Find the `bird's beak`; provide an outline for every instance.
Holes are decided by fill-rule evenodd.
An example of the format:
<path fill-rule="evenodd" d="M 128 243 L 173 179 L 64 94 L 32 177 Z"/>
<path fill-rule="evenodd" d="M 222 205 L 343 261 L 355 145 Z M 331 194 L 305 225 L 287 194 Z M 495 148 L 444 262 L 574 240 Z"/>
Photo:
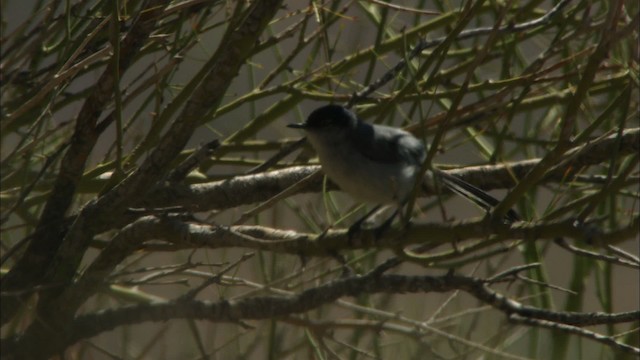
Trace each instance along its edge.
<path fill-rule="evenodd" d="M 290 128 L 302 129 L 306 129 L 307 127 L 305 123 L 291 123 L 286 126 Z"/>

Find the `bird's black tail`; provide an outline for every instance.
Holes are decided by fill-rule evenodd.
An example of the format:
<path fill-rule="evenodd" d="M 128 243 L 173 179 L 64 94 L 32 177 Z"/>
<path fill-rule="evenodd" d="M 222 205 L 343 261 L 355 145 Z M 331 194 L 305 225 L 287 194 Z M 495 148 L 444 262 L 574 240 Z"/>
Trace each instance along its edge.
<path fill-rule="evenodd" d="M 438 179 L 449 189 L 453 192 L 469 200 L 487 212 L 492 210 L 500 201 L 495 198 L 481 189 L 478 188 L 457 177 L 440 170 L 434 169 L 434 171 Z M 513 210 L 511 208 L 505 215 L 505 220 L 511 223 L 521 220 L 518 214 Z"/>

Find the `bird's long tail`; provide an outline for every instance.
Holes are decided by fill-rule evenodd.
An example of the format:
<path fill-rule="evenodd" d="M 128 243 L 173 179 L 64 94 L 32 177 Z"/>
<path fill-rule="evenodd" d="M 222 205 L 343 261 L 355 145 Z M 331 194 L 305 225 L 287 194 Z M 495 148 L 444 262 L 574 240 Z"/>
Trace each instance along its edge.
<path fill-rule="evenodd" d="M 434 169 L 434 171 L 439 180 L 451 191 L 467 199 L 486 211 L 488 212 L 495 208 L 500 201 L 484 191 L 469 183 L 457 177 L 440 170 Z M 521 220 L 518 214 L 511 208 L 505 215 L 505 220 L 511 223 Z"/>

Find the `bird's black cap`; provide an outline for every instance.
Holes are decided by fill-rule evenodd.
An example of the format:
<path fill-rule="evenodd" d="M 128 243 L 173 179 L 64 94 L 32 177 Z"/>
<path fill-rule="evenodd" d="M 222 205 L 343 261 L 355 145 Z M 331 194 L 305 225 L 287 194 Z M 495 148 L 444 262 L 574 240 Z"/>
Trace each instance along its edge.
<path fill-rule="evenodd" d="M 355 125 L 357 118 L 355 114 L 342 106 L 333 104 L 330 104 L 316 109 L 310 114 L 304 123 L 300 123 L 288 124 L 287 127 L 301 129 L 319 129 L 331 126 L 342 127 L 347 127 Z"/>

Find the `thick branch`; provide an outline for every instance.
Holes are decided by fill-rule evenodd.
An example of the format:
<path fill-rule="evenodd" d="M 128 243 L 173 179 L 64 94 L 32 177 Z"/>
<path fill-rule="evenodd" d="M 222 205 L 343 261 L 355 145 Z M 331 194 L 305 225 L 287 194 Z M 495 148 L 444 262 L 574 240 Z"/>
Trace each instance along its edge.
<path fill-rule="evenodd" d="M 40 281 L 45 272 L 49 267 L 54 255 L 61 243 L 66 231 L 64 217 L 74 197 L 76 188 L 82 176 L 86 162 L 99 136 L 96 123 L 106 105 L 111 99 L 115 87 L 120 86 L 115 80 L 115 62 L 111 62 L 96 82 L 96 86 L 83 105 L 76 119 L 75 131 L 71 138 L 71 143 L 61 162 L 61 167 L 41 216 L 35 232 L 36 236 L 30 243 L 25 253 L 3 280 L 1 285 L 3 291 L 10 290 L 20 287 L 27 287 Z M 118 63 L 119 72 L 123 73 L 132 62 L 138 51 L 153 29 L 158 15 L 162 13 L 164 0 L 153 0 L 144 3 L 143 9 L 122 41 Z M 8 301 L 2 304 L 2 324 L 10 319 L 19 304 Z"/>
<path fill-rule="evenodd" d="M 68 324 L 69 331 L 64 335 L 60 335 L 57 342 L 50 342 L 48 347 L 34 347 L 29 345 L 37 342 L 39 334 L 30 334 L 3 342 L 2 354 L 28 358 L 48 356 L 82 339 L 86 339 L 120 326 L 136 324 L 149 321 L 165 321 L 173 319 L 194 319 L 221 322 L 233 322 L 279 318 L 294 314 L 306 312 L 334 302 L 340 298 L 347 296 L 356 297 L 364 294 L 387 293 L 414 293 L 447 292 L 455 290 L 462 290 L 507 315 L 515 314 L 521 317 L 577 326 L 584 326 L 630 322 L 640 320 L 640 311 L 613 314 L 601 313 L 556 312 L 525 305 L 491 289 L 483 279 L 449 274 L 437 277 L 433 276 L 379 275 L 373 272 L 363 276 L 355 276 L 330 282 L 320 286 L 308 289 L 292 296 L 262 296 L 213 302 L 187 299 L 158 304 L 148 304 L 131 306 L 80 316 Z M 636 348 L 628 347 L 629 351 L 636 352 Z"/>
<path fill-rule="evenodd" d="M 601 231 L 590 226 L 577 226 L 572 219 L 567 220 L 544 222 L 520 222 L 512 225 L 498 224 L 479 218 L 447 223 L 415 223 L 407 229 L 390 229 L 377 238 L 374 230 L 363 230 L 357 238 L 349 238 L 346 230 L 331 230 L 320 235 L 316 235 L 259 226 L 242 226 L 223 227 L 189 223 L 176 219 L 147 217 L 136 222 L 145 230 L 131 230 L 125 234 L 136 234 L 130 238 L 126 237 L 122 240 L 131 246 L 150 240 L 163 240 L 175 245 L 165 249 L 194 248 L 224 248 L 235 247 L 309 256 L 327 256 L 337 251 L 370 248 L 394 248 L 418 244 L 427 244 L 434 246 L 453 243 L 460 245 L 469 240 L 480 239 L 487 245 L 498 244 L 510 239 L 551 240 L 561 237 L 574 239 L 584 243 L 597 244 L 602 246 L 616 244 L 638 235 L 640 220 L 637 216 L 624 228 L 608 231 Z"/>
<path fill-rule="evenodd" d="M 319 168 L 316 166 L 301 166 L 252 175 L 238 176 L 228 180 L 192 185 L 179 185 L 157 189 L 150 194 L 144 205 L 152 207 L 180 206 L 194 211 L 219 210 L 267 200 L 311 174 Z M 570 175 L 579 173 L 581 168 L 609 161 L 611 153 L 617 148 L 620 156 L 640 152 L 640 128 L 624 129 L 621 138 L 614 134 L 599 139 L 568 151 L 560 165 L 550 172 L 545 181 L 570 180 Z M 472 184 L 486 190 L 512 187 L 515 179 L 523 177 L 541 160 L 539 158 L 511 163 L 467 167 L 462 169 L 449 170 L 448 173 L 455 175 Z M 321 191 L 323 182 L 319 179 L 308 183 L 307 187 L 300 189 L 300 193 Z"/>
<path fill-rule="evenodd" d="M 279 7 L 280 2 L 276 0 L 269 2 L 260 2 L 252 4 L 243 20 L 233 28 L 229 28 L 226 41 L 220 45 L 210 64 L 210 70 L 185 107 L 183 111 L 145 162 L 133 173 L 106 194 L 84 208 L 74 222 L 56 259 L 52 271 L 56 273 L 54 281 L 66 281 L 73 277 L 80 260 L 93 235 L 116 221 L 114 215 L 123 213 L 127 206 L 144 196 L 156 181 L 161 178 L 208 112 L 212 111 L 221 100 L 227 89 L 250 54 L 258 38 Z"/>
<path fill-rule="evenodd" d="M 225 38 L 207 66 L 208 72 L 185 106 L 183 112 L 176 120 L 155 149 L 138 169 L 108 192 L 94 201 L 87 204 L 75 219 L 47 270 L 48 280 L 53 283 L 63 284 L 68 283 L 74 278 L 81 260 L 94 235 L 102 229 L 112 227 L 117 221 L 117 215 L 124 213 L 127 207 L 144 196 L 154 183 L 165 175 L 171 163 L 179 154 L 195 130 L 212 110 L 216 108 L 240 68 L 251 54 L 259 36 L 280 7 L 281 0 L 274 0 L 251 3 L 241 20 L 228 29 Z M 59 331 L 64 332 L 68 320 L 78 309 L 58 299 L 64 289 L 54 288 L 49 291 L 40 293 L 38 313 L 39 321 L 35 321 L 25 332 L 39 338 L 38 342 L 43 348 L 55 347 Z M 14 314 L 15 310 L 7 313 Z"/>

